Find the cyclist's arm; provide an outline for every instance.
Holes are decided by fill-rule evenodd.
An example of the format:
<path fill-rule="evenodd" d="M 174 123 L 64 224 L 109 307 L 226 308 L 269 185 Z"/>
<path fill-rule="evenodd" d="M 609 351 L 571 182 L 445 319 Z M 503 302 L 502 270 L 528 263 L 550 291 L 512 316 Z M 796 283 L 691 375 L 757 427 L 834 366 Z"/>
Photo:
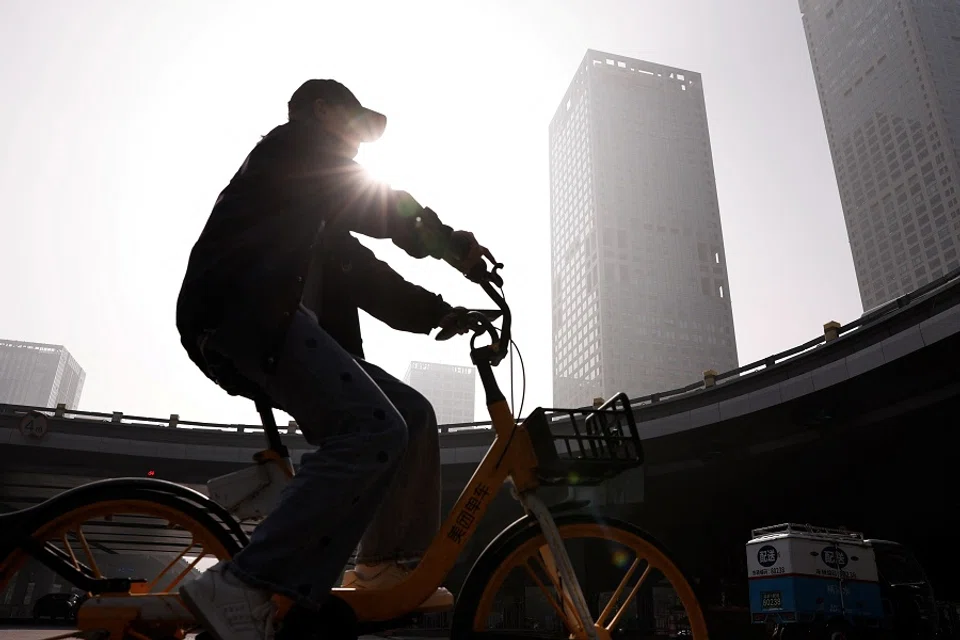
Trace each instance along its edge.
<path fill-rule="evenodd" d="M 351 295 L 357 306 L 394 329 L 414 333 L 428 334 L 439 325 L 441 319 L 453 308 L 438 295 L 407 281 L 387 264 L 379 260 L 372 251 L 351 237 L 349 245 L 350 261 L 352 265 L 352 288 Z"/>

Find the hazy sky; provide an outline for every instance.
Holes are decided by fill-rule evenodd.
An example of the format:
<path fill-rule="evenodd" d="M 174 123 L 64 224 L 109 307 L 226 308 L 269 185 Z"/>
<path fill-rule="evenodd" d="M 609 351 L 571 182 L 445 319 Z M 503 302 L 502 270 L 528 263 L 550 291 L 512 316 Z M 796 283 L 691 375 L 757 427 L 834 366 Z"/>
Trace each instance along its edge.
<path fill-rule="evenodd" d="M 569 0 L 290 2 L 187 0 L 1 0 L 0 5 L 0 126 L 4 127 L 0 156 L 0 296 L 0 337 L 66 345 L 87 372 L 81 409 L 233 423 L 257 421 L 251 402 L 224 394 L 194 367 L 179 344 L 173 313 L 187 257 L 219 192 L 260 137 L 285 119 L 288 95 L 307 77 L 333 77 L 349 85 L 364 103 L 389 115 L 387 134 L 360 156 L 376 175 L 408 190 L 454 227 L 473 230 L 506 266 L 507 293 L 516 314 L 515 337 L 527 362 L 528 406 L 552 403 L 549 255 L 548 123 L 587 48 L 594 48 L 702 73 L 717 181 L 740 363 L 746 363 L 810 339 L 831 319 L 846 323 L 862 313 L 798 5 L 792 0 Z M 401 377 L 412 359 L 468 365 L 466 340 L 435 343 L 428 337 L 397 333 L 366 316 L 363 321 L 367 357 Z M 458 304 L 483 304 L 483 293 L 437 260 L 412 260 L 385 240 L 366 243 L 407 277 Z"/>

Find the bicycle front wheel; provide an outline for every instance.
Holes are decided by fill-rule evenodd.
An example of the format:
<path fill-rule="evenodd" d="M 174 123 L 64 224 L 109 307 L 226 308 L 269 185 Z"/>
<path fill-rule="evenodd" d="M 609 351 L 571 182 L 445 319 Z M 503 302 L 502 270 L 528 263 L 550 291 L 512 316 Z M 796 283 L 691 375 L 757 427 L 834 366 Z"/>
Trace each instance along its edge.
<path fill-rule="evenodd" d="M 562 514 L 555 517 L 559 532 L 572 561 L 594 623 L 595 635 L 602 640 L 623 635 L 638 637 L 661 634 L 675 636 L 683 632 L 694 640 L 707 640 L 708 634 L 704 615 L 694 590 L 684 573 L 655 539 L 641 529 L 623 521 L 586 514 Z M 563 638 L 590 638 L 581 624 L 557 572 L 546 540 L 536 520 L 526 517 L 511 527 L 487 548 L 473 567 L 459 594 L 451 628 L 452 638 L 507 638 L 522 633 L 524 637 Z"/>

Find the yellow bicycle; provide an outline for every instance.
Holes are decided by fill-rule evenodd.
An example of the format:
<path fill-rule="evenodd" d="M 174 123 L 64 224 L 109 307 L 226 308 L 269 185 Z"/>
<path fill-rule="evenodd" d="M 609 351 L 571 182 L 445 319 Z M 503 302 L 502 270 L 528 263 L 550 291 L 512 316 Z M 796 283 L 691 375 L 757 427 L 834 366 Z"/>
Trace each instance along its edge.
<path fill-rule="evenodd" d="M 355 639 L 359 633 L 407 627 L 423 611 L 418 608 L 444 582 L 500 489 L 505 483 L 526 514 L 505 528 L 478 557 L 457 595 L 449 630 L 453 639 L 492 637 L 546 637 L 611 640 L 630 619 L 655 616 L 663 632 L 680 631 L 696 640 L 708 639 L 704 615 L 691 584 L 660 543 L 635 525 L 598 514 L 573 501 L 549 508 L 538 494 L 540 486 L 595 485 L 643 463 L 642 447 L 628 398 L 621 393 L 597 408 L 564 410 L 538 408 L 518 424 L 494 376 L 493 368 L 505 359 L 511 344 L 511 313 L 501 291 L 500 264 L 474 278 L 503 312 L 499 330 L 485 311 L 468 313 L 472 359 L 482 381 L 495 438 L 418 566 L 403 583 L 384 591 L 335 588 L 320 612 L 305 612 L 278 596 L 278 639 L 310 638 L 315 630 L 324 638 Z M 198 627 L 177 596 L 177 588 L 202 558 L 228 559 L 248 542 L 247 532 L 223 505 L 189 488 L 153 478 L 122 478 L 95 482 L 70 490 L 33 508 L 0 516 L 0 591 L 29 557 L 37 560 L 89 595 L 78 612 L 78 637 L 94 640 L 179 640 Z M 92 551 L 101 540 L 123 548 L 134 543 L 127 528 L 135 524 L 153 527 L 149 544 L 175 557 L 152 578 L 112 576 L 100 568 Z M 255 457 L 257 463 L 288 479 L 294 472 L 268 403 L 257 403 L 270 447 Z M 572 548 L 590 574 L 583 590 L 571 557 Z M 602 550 L 591 553 L 584 545 L 599 542 Z M 607 578 L 612 582 L 605 591 L 594 584 Z M 641 599 L 640 589 L 650 586 L 654 594 Z M 642 599 L 644 616 L 631 611 Z M 476 346 L 480 337 L 489 336 L 490 344 Z M 665 601 L 661 595 L 668 586 L 673 592 Z"/>

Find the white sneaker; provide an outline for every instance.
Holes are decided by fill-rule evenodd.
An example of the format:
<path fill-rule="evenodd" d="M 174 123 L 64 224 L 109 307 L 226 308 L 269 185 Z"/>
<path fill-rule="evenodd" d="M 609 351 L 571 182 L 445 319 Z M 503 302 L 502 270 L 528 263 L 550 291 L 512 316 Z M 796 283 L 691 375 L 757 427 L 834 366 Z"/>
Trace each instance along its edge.
<path fill-rule="evenodd" d="M 198 623 L 217 640 L 274 640 L 273 620 L 275 609 L 269 593 L 249 586 L 224 569 L 225 565 L 223 561 L 206 570 L 198 579 L 179 588 L 179 594 L 185 606 L 196 618 Z"/>
<path fill-rule="evenodd" d="M 391 563 L 371 566 L 365 565 L 358 565 L 355 569 L 346 571 L 342 583 L 342 587 L 346 588 L 380 590 L 385 590 L 405 580 L 410 575 L 410 570 L 396 564 Z M 440 587 L 424 602 L 418 607 L 417 611 L 445 611 L 454 607 L 454 596 L 447 588 Z"/>

